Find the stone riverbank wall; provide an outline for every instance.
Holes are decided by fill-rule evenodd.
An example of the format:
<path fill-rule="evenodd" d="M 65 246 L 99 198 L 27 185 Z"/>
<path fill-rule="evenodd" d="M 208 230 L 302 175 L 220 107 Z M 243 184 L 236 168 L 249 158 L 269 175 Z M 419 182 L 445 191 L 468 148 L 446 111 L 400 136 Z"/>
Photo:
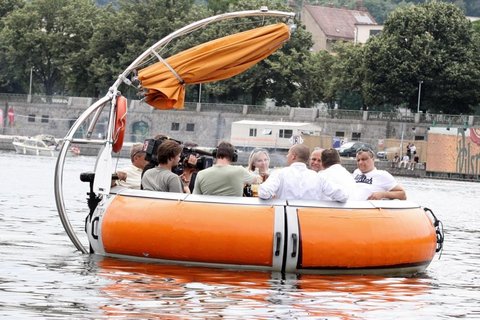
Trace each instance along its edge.
<path fill-rule="evenodd" d="M 298 108 L 222 104 L 186 103 L 184 110 L 156 110 L 138 100 L 130 100 L 128 104 L 127 126 L 125 138 L 126 142 L 141 142 L 160 133 L 164 134 L 185 142 L 190 141 L 205 147 L 214 147 L 222 140 L 230 140 L 232 123 L 241 120 L 256 120 L 286 122 L 309 122 L 321 127 L 322 133 L 312 144 L 325 148 L 332 146 L 333 139 L 358 140 L 369 143 L 379 151 L 383 150 L 388 151 L 388 159 L 392 158 L 395 151 L 402 155 L 408 142 L 415 142 L 420 159 L 425 168 L 425 176 L 438 173 L 448 178 L 463 177 L 474 180 L 479 180 L 480 172 L 480 156 L 468 132 L 475 132 L 480 125 L 480 117 L 471 115 L 421 114 L 406 112 L 387 112 L 348 110 L 325 110 L 313 108 L 306 109 Z M 8 136 L 14 135 L 31 136 L 38 134 L 51 134 L 58 138 L 63 138 L 77 118 L 95 101 L 91 98 L 67 97 L 48 97 L 36 96 L 30 97 L 19 95 L 0 95 L 0 108 L 3 114 L 3 120 L 0 124 L 0 134 Z M 107 107 L 98 120 L 94 136 L 101 136 L 105 134 L 108 115 Z M 435 139 L 435 145 L 429 146 L 429 136 L 434 130 L 436 134 L 455 135 L 446 146 L 443 146 L 439 139 Z M 96 147 L 81 146 L 82 154 L 96 154 Z M 88 126 L 88 122 L 76 135 L 81 138 L 85 136 Z M 11 143 L 0 143 L 0 149 L 12 149 Z M 450 162 L 449 167 L 439 162 L 439 158 Z M 14 113 L 13 121 L 7 114 L 11 109 Z M 448 150 L 448 154 L 442 157 L 441 150 Z M 122 150 L 123 155 L 128 154 L 128 150 Z M 280 153 L 285 150 L 271 150 Z M 463 148 L 455 148 L 459 144 Z M 429 169 L 430 164 L 436 164 Z"/>

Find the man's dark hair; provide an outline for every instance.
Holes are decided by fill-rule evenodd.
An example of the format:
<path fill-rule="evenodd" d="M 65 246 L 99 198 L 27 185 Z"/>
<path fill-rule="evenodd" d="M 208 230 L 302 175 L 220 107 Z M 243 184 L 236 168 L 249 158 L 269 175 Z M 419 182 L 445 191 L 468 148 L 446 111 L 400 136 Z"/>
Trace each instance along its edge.
<path fill-rule="evenodd" d="M 162 143 L 158 148 L 157 155 L 157 159 L 160 164 L 164 164 L 168 163 L 168 160 L 175 157 L 180 154 L 182 153 L 183 147 L 177 142 L 173 140 L 166 140 L 162 142 Z"/>
<path fill-rule="evenodd" d="M 337 150 L 333 148 L 323 150 L 321 157 L 322 164 L 325 169 L 335 164 L 337 164 L 341 163 L 340 156 Z"/>
<path fill-rule="evenodd" d="M 233 162 L 234 157 L 235 153 L 235 149 L 233 145 L 228 142 L 221 142 L 217 147 L 216 156 L 214 156 L 218 159 L 225 158 Z"/>

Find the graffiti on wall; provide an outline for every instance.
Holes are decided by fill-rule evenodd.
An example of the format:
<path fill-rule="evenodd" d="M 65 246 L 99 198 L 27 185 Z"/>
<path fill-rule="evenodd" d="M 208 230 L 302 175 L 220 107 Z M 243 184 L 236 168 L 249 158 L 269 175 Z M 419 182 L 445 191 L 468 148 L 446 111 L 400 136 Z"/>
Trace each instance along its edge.
<path fill-rule="evenodd" d="M 427 147 L 426 167 L 427 171 L 436 172 L 455 173 L 480 175 L 480 128 L 450 128 L 446 127 L 442 128 L 431 128 L 428 134 Z"/>
<path fill-rule="evenodd" d="M 457 137 L 458 138 L 457 147 L 458 153 L 457 151 L 456 171 L 460 173 L 470 174 L 474 174 L 476 175 L 480 174 L 480 128 L 471 128 L 468 130 L 458 130 Z M 467 137 L 467 132 L 469 133 Z"/>

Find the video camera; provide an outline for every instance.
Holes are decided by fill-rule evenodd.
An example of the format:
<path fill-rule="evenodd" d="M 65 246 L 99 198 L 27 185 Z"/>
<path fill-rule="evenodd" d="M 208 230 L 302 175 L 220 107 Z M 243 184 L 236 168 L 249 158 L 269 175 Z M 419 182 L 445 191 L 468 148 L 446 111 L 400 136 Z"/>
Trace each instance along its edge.
<path fill-rule="evenodd" d="M 189 157 L 193 154 L 197 158 L 197 162 L 194 167 L 198 170 L 202 170 L 209 167 L 213 165 L 212 153 L 206 151 L 199 148 L 187 147 L 183 147 L 178 166 L 174 168 L 174 172 L 179 175 L 183 173 L 185 167 L 194 168 L 188 161 Z M 149 161 L 150 167 L 154 167 L 158 165 L 157 152 L 159 147 L 163 141 L 168 140 L 173 140 L 182 145 L 181 141 L 165 136 L 158 139 L 148 139 L 144 141 L 143 151 L 147 152 L 146 153 L 145 160 Z"/>
<path fill-rule="evenodd" d="M 206 151 L 198 148 L 188 147 L 184 147 L 181 154 L 179 164 L 174 168 L 174 172 L 179 175 L 181 175 L 185 168 L 193 168 L 197 170 L 202 170 L 212 166 L 213 162 L 212 153 Z M 192 164 L 188 162 L 190 155 L 193 155 L 197 158 L 196 165 L 192 165 Z"/>

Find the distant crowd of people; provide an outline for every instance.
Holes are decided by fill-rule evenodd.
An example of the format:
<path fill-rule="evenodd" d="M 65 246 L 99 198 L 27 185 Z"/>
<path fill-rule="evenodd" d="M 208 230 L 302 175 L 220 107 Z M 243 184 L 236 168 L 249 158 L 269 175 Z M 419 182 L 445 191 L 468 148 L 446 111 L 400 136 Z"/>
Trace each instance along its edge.
<path fill-rule="evenodd" d="M 406 147 L 406 153 L 400 158 L 397 152 L 395 154 L 392 161 L 392 167 L 404 168 L 408 170 L 413 170 L 418 167 L 419 161 L 420 159 L 418 153 L 417 155 L 416 146 L 412 143 L 408 143 Z"/>
<path fill-rule="evenodd" d="M 289 150 L 286 156 L 287 166 L 279 169 L 270 169 L 270 155 L 266 149 L 254 149 L 250 154 L 247 167 L 235 165 L 238 155 L 233 145 L 225 141 L 220 142 L 211 154 L 214 164 L 206 168 L 198 168 L 199 157 L 194 153 L 184 157 L 183 152 L 185 146 L 178 141 L 161 135 L 155 138 L 160 140 L 153 157 L 149 156 L 145 144 L 133 144 L 130 155 L 131 165 L 116 171 L 117 179 L 112 181 L 112 186 L 122 186 L 128 188 L 167 192 L 188 193 L 203 195 L 258 197 L 262 199 L 312 200 L 346 202 L 348 200 L 406 199 L 406 194 L 403 188 L 390 173 L 384 170 L 378 170 L 375 166 L 375 153 L 367 147 L 360 148 L 356 152 L 357 169 L 352 174 L 342 166 L 338 151 L 333 148 L 323 149 L 317 148 L 310 153 L 310 148 L 302 144 L 295 144 Z M 413 143 L 409 148 L 410 155 L 417 155 Z M 175 169 L 181 166 L 181 172 Z"/>

